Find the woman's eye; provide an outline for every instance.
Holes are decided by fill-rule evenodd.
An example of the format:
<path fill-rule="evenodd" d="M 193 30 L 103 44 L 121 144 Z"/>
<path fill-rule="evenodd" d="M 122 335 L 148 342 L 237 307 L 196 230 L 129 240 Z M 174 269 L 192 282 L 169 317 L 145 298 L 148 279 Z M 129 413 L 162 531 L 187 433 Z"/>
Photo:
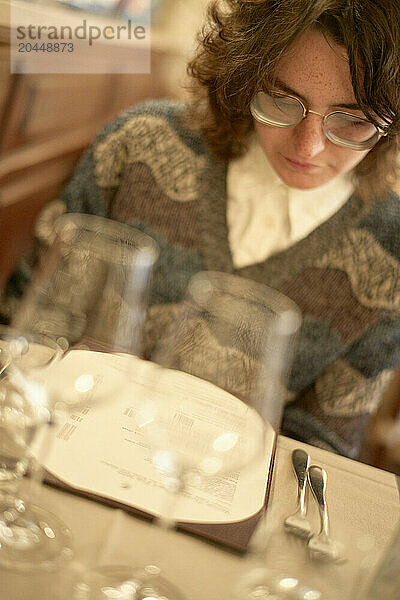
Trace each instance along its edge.
<path fill-rule="evenodd" d="M 297 106 L 297 104 L 293 99 L 280 96 L 273 96 L 274 103 L 278 108 L 282 110 L 289 109 L 293 109 L 294 106 Z"/>
<path fill-rule="evenodd" d="M 371 123 L 361 120 L 357 121 L 351 121 L 348 126 L 349 126 L 354 129 L 370 129 L 371 127 Z"/>

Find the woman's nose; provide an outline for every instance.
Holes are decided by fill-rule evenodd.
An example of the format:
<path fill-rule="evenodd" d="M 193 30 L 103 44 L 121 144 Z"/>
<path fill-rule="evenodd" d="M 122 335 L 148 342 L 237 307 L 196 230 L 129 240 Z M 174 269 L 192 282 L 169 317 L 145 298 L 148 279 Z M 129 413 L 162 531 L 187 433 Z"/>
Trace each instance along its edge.
<path fill-rule="evenodd" d="M 294 128 L 295 138 L 295 146 L 296 156 L 301 159 L 311 159 L 318 155 L 325 147 L 327 141 L 324 133 L 322 120 L 320 115 L 308 114 L 306 118 L 298 125 Z"/>

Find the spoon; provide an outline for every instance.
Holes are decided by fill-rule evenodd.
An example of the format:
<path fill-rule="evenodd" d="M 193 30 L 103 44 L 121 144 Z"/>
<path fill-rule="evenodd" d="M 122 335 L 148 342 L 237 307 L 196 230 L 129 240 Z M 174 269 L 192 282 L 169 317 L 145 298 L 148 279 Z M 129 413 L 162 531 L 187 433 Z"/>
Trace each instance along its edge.
<path fill-rule="evenodd" d="M 310 459 L 309 455 L 302 449 L 295 449 L 292 453 L 292 463 L 297 480 L 298 486 L 298 507 L 295 513 L 287 517 L 284 522 L 284 527 L 287 532 L 297 536 L 304 540 L 308 540 L 311 535 L 311 527 L 309 522 L 306 517 L 306 510 L 305 499 L 307 480 L 307 470 L 309 465 Z"/>
<path fill-rule="evenodd" d="M 320 519 L 320 531 L 317 535 L 312 535 L 308 541 L 308 549 L 312 559 L 341 563 L 346 560 L 342 554 L 341 549 L 341 545 L 330 537 L 328 512 L 326 500 L 326 496 L 327 476 L 326 471 L 322 468 L 314 465 L 309 467 L 308 472 L 308 479 L 313 494 L 317 502 Z"/>

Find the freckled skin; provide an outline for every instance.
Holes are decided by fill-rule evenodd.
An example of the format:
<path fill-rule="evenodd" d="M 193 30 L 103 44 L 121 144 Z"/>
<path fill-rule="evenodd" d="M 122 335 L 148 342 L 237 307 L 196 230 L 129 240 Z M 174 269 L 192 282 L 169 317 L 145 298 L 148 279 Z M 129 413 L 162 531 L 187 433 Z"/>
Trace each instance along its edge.
<path fill-rule="evenodd" d="M 311 189 L 321 186 L 340 174 L 348 173 L 364 158 L 369 151 L 356 151 L 337 146 L 326 138 L 323 131 L 322 117 L 310 113 L 297 127 L 284 129 L 261 124 L 254 120 L 255 129 L 260 143 L 269 161 L 280 178 L 291 187 L 302 189 Z M 363 115 L 360 111 L 341 108 L 343 104 L 355 103 L 346 50 L 331 40 L 327 41 L 320 31 L 310 30 L 299 38 L 281 60 L 277 74 L 279 80 L 297 92 L 308 108 L 324 114 L 340 108 L 354 114 Z M 286 159 L 314 167 L 304 173 L 289 163 Z"/>

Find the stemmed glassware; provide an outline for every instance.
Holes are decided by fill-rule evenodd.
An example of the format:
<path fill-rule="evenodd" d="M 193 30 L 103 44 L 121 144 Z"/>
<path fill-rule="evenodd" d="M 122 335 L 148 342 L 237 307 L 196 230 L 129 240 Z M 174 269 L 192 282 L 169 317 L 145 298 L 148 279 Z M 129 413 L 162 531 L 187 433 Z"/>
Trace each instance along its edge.
<path fill-rule="evenodd" d="M 280 424 L 286 389 L 286 378 L 290 364 L 294 337 L 301 322 L 299 310 L 295 304 L 281 293 L 265 285 L 233 275 L 211 271 L 198 273 L 191 280 L 179 315 L 167 332 L 153 355 L 154 362 L 163 367 L 164 377 L 173 377 L 178 370 L 196 378 L 188 378 L 188 385 L 194 386 L 188 392 L 194 403 L 176 407 L 172 403 L 144 401 L 143 409 L 148 413 L 143 425 L 149 432 L 150 441 L 154 440 L 154 446 L 167 443 L 177 473 L 186 471 L 185 462 L 189 461 L 189 468 L 205 476 L 236 470 L 251 463 L 264 449 L 265 434 L 272 430 L 277 431 Z M 166 418 L 182 411 L 191 412 L 195 423 L 210 406 L 200 407 L 205 402 L 202 395 L 192 397 L 195 382 L 205 388 L 204 380 L 225 391 L 220 419 L 214 405 L 215 421 L 195 440 L 192 427 L 187 437 L 184 430 L 174 428 Z"/>
<path fill-rule="evenodd" d="M 65 343 L 71 349 L 82 350 L 80 360 L 70 360 L 71 352 L 57 366 L 52 368 L 52 378 L 46 379 L 51 405 L 69 410 L 79 406 L 109 398 L 111 393 L 117 391 L 118 381 L 115 377 L 111 383 L 93 374 L 96 363 L 96 351 L 123 352 L 137 355 L 141 353 L 142 331 L 147 305 L 147 297 L 151 272 L 158 256 L 156 244 L 150 237 L 127 225 L 92 215 L 78 214 L 65 214 L 58 220 L 54 242 L 48 252 L 41 271 L 28 291 L 15 320 L 17 324 L 34 331 L 40 331 Z M 68 377 L 62 380 L 62 385 L 58 385 L 56 374 L 61 378 L 68 364 Z"/>
<path fill-rule="evenodd" d="M 32 503 L 31 496 L 32 485 L 23 485 L 23 478 L 29 468 L 32 480 L 34 478 L 35 466 L 30 453 L 31 447 L 37 433 L 50 420 L 46 392 L 30 378 L 32 374 L 46 368 L 62 357 L 63 349 L 56 341 L 44 335 L 0 325 L 0 434 L 0 565 L 15 570 L 27 570 L 49 569 L 59 558 L 70 556 L 70 535 L 68 529 L 57 517 L 46 510 Z"/>
<path fill-rule="evenodd" d="M 146 307 L 150 274 L 158 255 L 157 247 L 151 238 L 129 226 L 96 216 L 68 214 L 60 218 L 57 223 L 54 242 L 46 255 L 40 272 L 27 292 L 12 325 L 24 333 L 7 346 L 6 352 L 15 351 L 7 368 L 12 374 L 13 395 L 9 393 L 7 398 L 16 398 L 15 394 L 20 394 L 24 406 L 20 410 L 25 420 L 24 431 L 28 435 L 28 422 L 33 409 L 38 415 L 38 405 L 51 423 L 59 412 L 111 398 L 123 384 L 123 374 L 110 382 L 98 377 L 92 372 L 95 367 L 95 351 L 140 353 L 141 336 Z M 16 569 L 26 570 L 54 565 L 65 547 L 66 528 L 58 521 L 45 529 L 44 533 L 52 542 L 53 552 L 46 551 L 40 559 L 41 546 L 36 530 L 30 536 L 31 552 L 26 551 L 27 544 L 14 543 L 9 523 L 1 529 L 0 565 Z M 20 432 L 8 422 L 7 431 L 18 446 L 21 437 Z M 47 360 L 45 368 L 43 348 L 55 346 L 52 361 Z M 43 362 L 39 365 L 29 359 L 38 355 Z M 79 360 L 69 360 L 75 351 L 80 353 Z M 53 359 L 56 355 L 63 358 L 56 363 Z M 21 461 L 16 461 L 17 469 L 22 468 Z M 21 351 L 18 356 L 18 343 Z"/>
<path fill-rule="evenodd" d="M 23 477 L 27 469 L 28 463 L 27 447 L 28 445 L 26 441 L 27 431 L 24 410 L 24 399 L 17 391 L 8 385 L 7 380 L 8 370 L 10 363 L 10 358 L 3 344 L 1 344 L 0 351 L 0 490 L 3 491 L 11 483 L 13 483 Z"/>
<path fill-rule="evenodd" d="M 159 365 L 156 385 L 136 399 L 136 415 L 139 427 L 146 435 L 153 463 L 162 474 L 171 495 L 170 509 L 160 519 L 167 526 L 173 526 L 177 501 L 207 478 L 250 467 L 265 456 L 266 446 L 272 453 L 275 434 L 279 427 L 285 395 L 285 381 L 291 361 L 294 337 L 301 323 L 300 313 L 296 305 L 281 293 L 264 285 L 229 274 L 214 272 L 200 272 L 192 278 L 176 319 L 167 330 L 152 358 Z M 156 570 L 153 586 L 159 596 L 163 597 L 162 583 Z"/>
<path fill-rule="evenodd" d="M 146 309 L 150 275 L 158 256 L 157 246 L 151 238 L 128 225 L 92 215 L 71 213 L 64 215 L 57 220 L 55 238 L 47 253 L 40 272 L 29 289 L 14 320 L 16 324 L 39 332 L 45 328 L 47 334 L 57 338 L 65 337 L 70 347 L 83 343 L 98 350 L 127 352 L 136 354 L 140 352 L 142 329 Z"/>
<path fill-rule="evenodd" d="M 190 486 L 196 485 L 199 478 L 210 477 L 245 468 L 262 458 L 267 438 L 269 445 L 279 426 L 285 394 L 285 380 L 291 361 L 292 343 L 300 322 L 299 310 L 288 298 L 267 286 L 228 274 L 209 272 L 195 275 L 175 319 L 167 330 L 153 357 L 157 391 L 131 400 L 135 405 L 139 426 L 147 436 L 153 462 L 166 478 L 173 502 Z M 38 371 L 29 377 L 45 389 L 49 410 L 68 409 L 94 402 L 107 401 L 118 391 L 115 379 L 110 390 L 91 368 L 96 363 L 93 350 L 118 353 L 139 354 L 151 270 L 157 258 L 157 249 L 150 238 L 128 226 L 90 215 L 65 215 L 59 221 L 54 242 L 47 255 L 41 272 L 28 292 L 15 322 L 16 326 L 47 334 L 73 348 L 51 370 L 60 374 L 47 380 Z M 105 592 L 125 593 L 127 598 L 179 598 L 179 593 L 160 576 L 156 566 L 140 571 L 128 568 L 122 582 L 113 568 L 89 572 L 75 589 L 75 598 L 106 598 Z M 216 393 L 221 403 L 221 410 L 210 416 L 210 398 Z M 167 394 L 168 386 L 177 381 L 183 391 L 179 398 Z M 174 523 L 174 507 L 167 511 L 166 523 Z M 82 360 L 67 361 L 73 353 L 81 351 Z M 193 422 L 192 435 L 181 423 Z M 63 377 L 64 365 L 68 366 L 68 378 Z M 125 372 L 121 377 L 135 377 L 134 373 Z"/>

